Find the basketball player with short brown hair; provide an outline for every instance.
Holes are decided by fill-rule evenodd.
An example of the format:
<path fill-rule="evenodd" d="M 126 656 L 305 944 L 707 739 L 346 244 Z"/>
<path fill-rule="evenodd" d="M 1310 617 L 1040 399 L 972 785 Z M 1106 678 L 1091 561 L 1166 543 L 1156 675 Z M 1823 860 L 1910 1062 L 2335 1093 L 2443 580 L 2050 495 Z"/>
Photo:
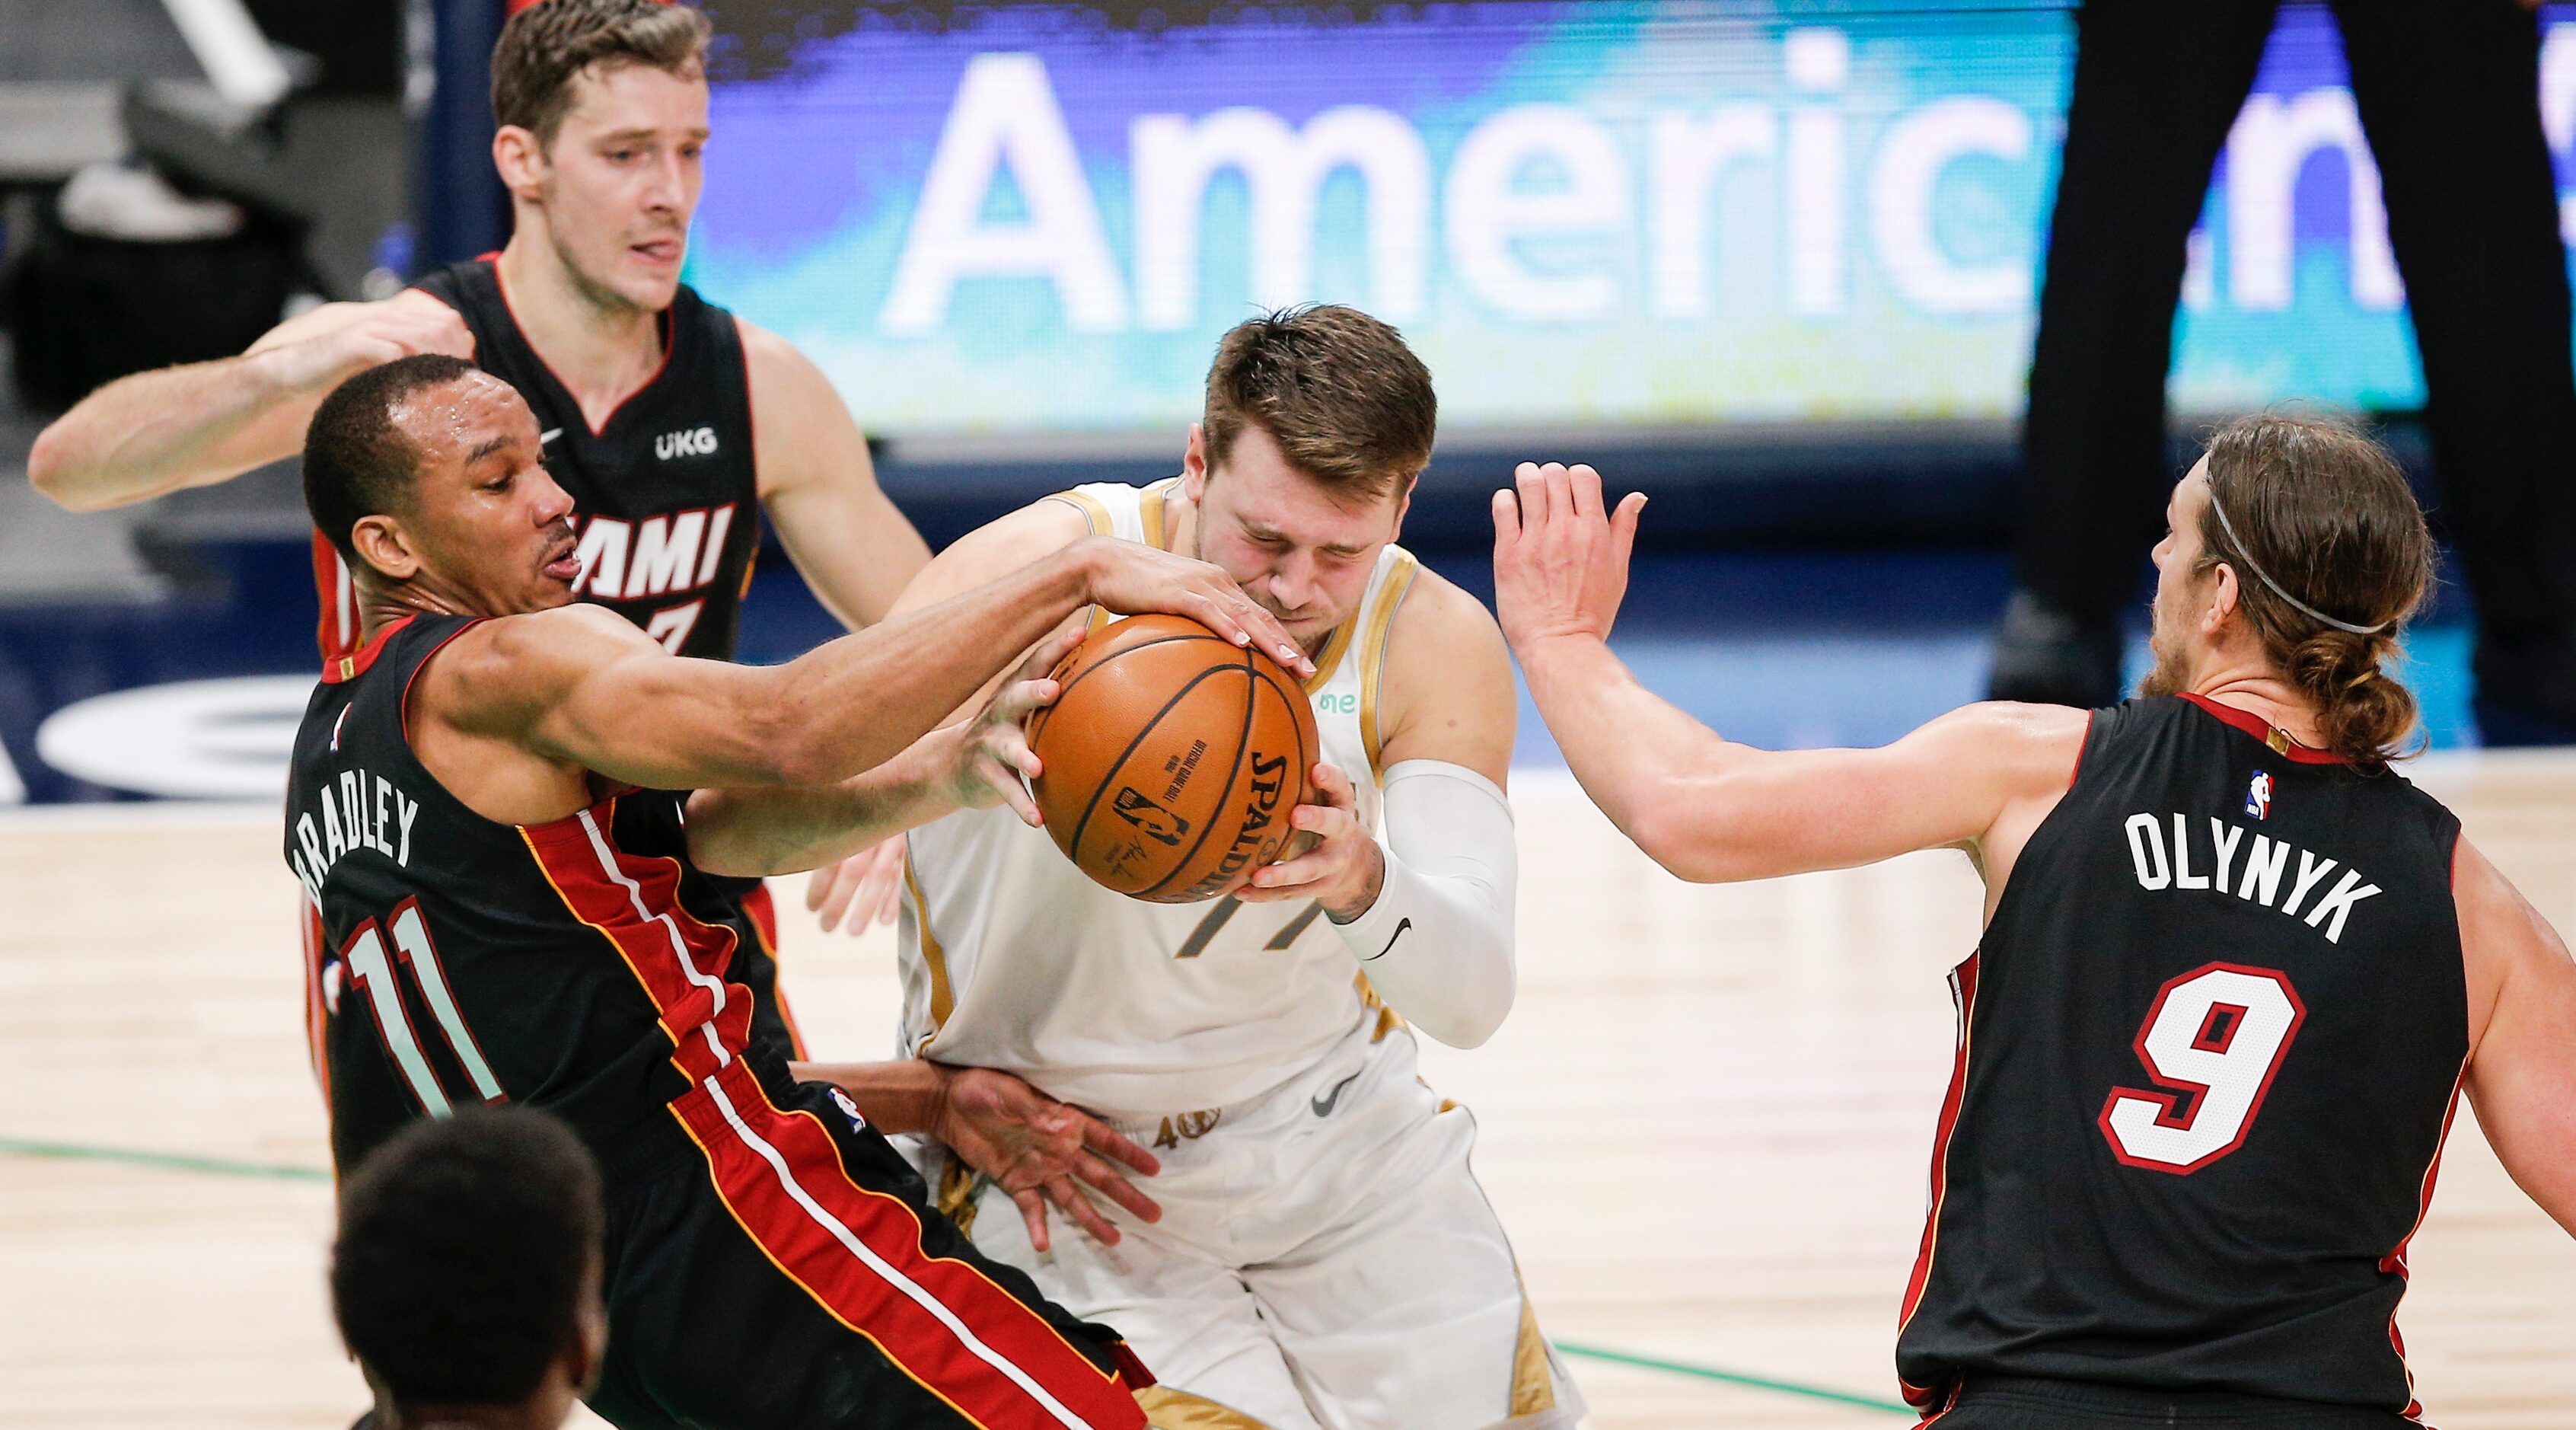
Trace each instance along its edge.
<path fill-rule="evenodd" d="M 40 434 L 27 464 L 35 487 L 73 510 L 94 510 L 217 482 L 295 454 L 320 399 L 353 373 L 410 353 L 468 358 L 515 386 L 537 414 L 549 473 L 573 497 L 586 571 L 574 595 L 617 611 L 678 654 L 731 659 L 766 515 L 819 601 L 852 630 L 878 619 L 928 558 L 927 546 L 878 486 L 865 440 L 823 372 L 785 340 L 706 302 L 680 278 L 709 133 L 704 54 L 712 27 L 699 9 L 654 0 L 543 0 L 510 18 L 491 57 L 495 165 L 512 198 L 513 234 L 503 251 L 425 274 L 414 287 L 380 302 L 327 304 L 282 323 L 239 357 L 139 374 L 100 388 Z M 346 561 L 317 533 L 313 547 L 325 665 L 354 654 L 359 614 Z M 819 876 L 808 897 L 834 922 L 857 894 L 859 926 L 887 901 L 894 875 L 891 850 L 859 856 Z M 748 892 L 763 943 L 774 948 L 777 928 L 766 888 Z"/>
<path fill-rule="evenodd" d="M 1323 749 L 1316 800 L 1291 816 L 1315 846 L 1258 872 L 1239 895 L 1199 904 L 1142 903 L 1093 884 L 1040 830 L 968 812 L 913 829 L 900 937 L 907 995 L 902 1046 L 921 1060 L 1024 1078 L 1080 1120 L 1095 1142 L 1072 1176 L 1037 1178 L 972 1146 L 922 1149 L 978 1244 L 1081 1314 L 1110 1313 L 1164 1382 L 1145 1398 L 1155 1424 L 1309 1430 L 1468 1430 L 1572 1426 L 1582 1402 L 1537 1330 L 1505 1236 L 1467 1166 L 1474 1122 L 1419 1080 L 1410 1024 L 1463 1048 L 1490 1037 L 1513 1001 L 1514 834 L 1505 793 L 1516 701 L 1506 650 L 1485 608 L 1394 544 L 1437 425 L 1430 375 L 1393 329 L 1353 309 L 1323 306 L 1275 312 L 1238 325 L 1220 344 L 1178 476 L 1141 487 L 1095 483 L 1038 502 L 962 539 L 934 560 L 897 609 L 938 601 L 1103 536 L 1215 562 L 1284 625 L 1315 661 L 1306 683 Z M 1148 1198 L 1115 1163 L 1154 1168 L 1160 1161 Z M 860 1102 L 881 1069 L 848 1070 Z M 1048 1230 L 1048 1204 L 1084 1231 Z"/>
<path fill-rule="evenodd" d="M 1057 631 L 1084 604 L 1182 614 L 1305 668 L 1286 632 L 1214 567 L 1124 542 L 1080 541 L 981 587 L 769 668 L 675 656 L 628 621 L 572 599 L 580 566 L 569 499 L 545 472 L 536 417 L 507 383 L 449 356 L 417 355 L 359 374 L 324 399 L 309 429 L 304 473 L 310 514 L 356 571 L 367 640 L 317 688 L 294 743 L 283 853 L 325 923 L 324 1007 L 335 1165 L 348 1170 L 409 1123 L 479 1104 L 520 1103 L 560 1115 L 598 1158 L 606 1191 L 608 1352 L 590 1403 L 623 1427 L 942 1426 L 1059 1430 L 1142 1425 L 1133 1392 L 1152 1383 L 1111 1332 L 1047 1305 L 1018 1273 L 982 1258 L 928 1202 L 922 1181 L 874 1127 L 936 1131 L 943 1115 L 936 1080 L 919 1076 L 860 1107 L 799 1071 L 773 1000 L 746 979 L 756 948 L 733 878 L 805 869 L 949 810 L 997 801 L 1027 809 L 1019 775 L 1038 772 L 1018 722 L 1055 693 L 1034 662 L 965 720 L 940 723 L 1024 651 L 1051 662 L 1070 645 Z"/>
<path fill-rule="evenodd" d="M 1643 689 L 1606 646 L 1643 497 L 1608 511 L 1591 468 L 1525 465 L 1495 502 L 1498 609 L 1539 707 L 1585 789 L 1643 850 L 1680 877 L 1712 883 L 1863 864 L 1920 848 L 1960 847 L 1987 885 L 1984 937 L 1952 977 L 1962 1028 L 1931 1167 L 1931 1215 L 1904 1299 L 1896 1362 L 1906 1398 L 1942 1427 L 2138 1426 L 2396 1427 L 2419 1415 L 2394 1318 L 2444 1138 L 2463 1089 L 2506 1169 L 2562 1225 L 2576 1231 L 2576 967 L 2558 936 L 2460 832 L 2456 818 L 2387 764 L 2415 722 L 2413 698 L 2382 669 L 2430 577 L 2433 546 L 2400 471 L 2371 441 L 2332 422 L 2266 415 L 2229 424 L 2175 489 L 2155 557 L 2154 672 L 2141 699 L 2097 711 L 1999 704 L 1965 706 L 1884 749 L 1765 752 L 1728 742 Z"/>

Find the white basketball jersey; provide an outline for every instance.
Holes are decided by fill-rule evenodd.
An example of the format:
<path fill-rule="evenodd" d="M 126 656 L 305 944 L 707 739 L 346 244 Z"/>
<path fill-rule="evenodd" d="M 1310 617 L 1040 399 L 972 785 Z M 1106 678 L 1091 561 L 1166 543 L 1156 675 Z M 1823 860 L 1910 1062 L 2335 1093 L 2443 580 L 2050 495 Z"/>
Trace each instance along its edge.
<path fill-rule="evenodd" d="M 1164 1115 L 1221 1107 L 1272 1089 L 1301 1072 L 1377 1007 L 1350 955 L 1314 903 L 1164 905 L 1131 899 L 1093 883 L 1040 831 L 1001 807 L 959 812 L 911 831 L 899 939 L 905 998 L 901 1052 L 949 1063 L 1007 1069 L 1065 1102 L 1125 1114 Z M 1308 682 L 1324 759 L 1351 776 L 1365 827 L 1375 832 L 1380 810 L 1378 708 L 1387 635 L 1418 566 L 1412 555 L 1391 544 L 1384 549 L 1354 615 L 1331 635 Z M 1148 487 L 1091 483 L 1055 497 L 1084 512 L 1094 533 L 1161 546 L 1174 478 Z"/>

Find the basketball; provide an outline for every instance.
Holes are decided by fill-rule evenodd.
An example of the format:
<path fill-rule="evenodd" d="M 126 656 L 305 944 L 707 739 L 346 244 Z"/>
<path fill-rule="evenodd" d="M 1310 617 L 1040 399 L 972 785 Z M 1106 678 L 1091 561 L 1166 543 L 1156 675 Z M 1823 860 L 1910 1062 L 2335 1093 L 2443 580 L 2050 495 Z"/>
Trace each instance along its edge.
<path fill-rule="evenodd" d="M 1288 813 L 1306 800 L 1320 742 L 1308 697 L 1295 679 L 1259 650 L 1240 648 L 1186 618 L 1148 614 L 1097 630 L 1052 672 L 1062 694 L 1030 719 L 1030 741 L 1044 768 L 1031 788 L 1057 846 L 1092 879 L 1117 892 L 1156 903 L 1196 902 L 1228 894 L 1277 856 L 1293 832 Z"/>

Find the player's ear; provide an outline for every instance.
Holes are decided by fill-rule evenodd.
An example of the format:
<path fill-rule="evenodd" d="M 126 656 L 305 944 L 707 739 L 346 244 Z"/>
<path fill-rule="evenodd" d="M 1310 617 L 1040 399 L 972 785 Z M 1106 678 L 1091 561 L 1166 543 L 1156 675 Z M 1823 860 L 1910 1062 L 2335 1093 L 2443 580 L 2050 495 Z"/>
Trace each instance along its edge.
<path fill-rule="evenodd" d="M 547 167 L 543 146 L 532 131 L 516 125 L 504 125 L 495 132 L 492 143 L 493 163 L 504 185 L 515 196 L 532 200 L 538 197 Z"/>
<path fill-rule="evenodd" d="M 389 514 L 378 513 L 363 517 L 352 527 L 351 544 L 360 565 L 370 569 L 382 579 L 391 582 L 407 581 L 419 573 L 420 563 L 397 519 Z"/>
<path fill-rule="evenodd" d="M 567 1378 L 578 1394 L 585 1396 L 596 1389 L 603 1369 L 608 1339 L 608 1318 L 601 1292 L 601 1272 L 595 1262 L 587 1276 L 583 1297 L 576 1317 L 576 1335 L 565 1351 Z"/>
<path fill-rule="evenodd" d="M 2241 594 L 2236 572 L 2231 564 L 2221 561 L 2210 571 L 2211 587 L 2202 622 L 2203 633 L 2214 635 L 2239 611 Z"/>
<path fill-rule="evenodd" d="M 1190 428 L 1184 455 L 1182 472 L 1184 497 L 1195 503 L 1203 496 L 1208 474 L 1204 428 L 1200 423 L 1193 423 Z"/>

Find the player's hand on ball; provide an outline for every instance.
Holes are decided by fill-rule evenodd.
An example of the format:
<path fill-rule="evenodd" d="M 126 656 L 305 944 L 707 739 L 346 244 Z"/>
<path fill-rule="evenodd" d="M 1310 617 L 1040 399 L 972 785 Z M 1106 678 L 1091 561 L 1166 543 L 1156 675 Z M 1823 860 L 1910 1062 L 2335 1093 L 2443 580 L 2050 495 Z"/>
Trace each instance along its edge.
<path fill-rule="evenodd" d="M 1143 1222 L 1159 1221 L 1160 1207 L 1129 1181 L 1129 1172 L 1150 1177 L 1161 1169 L 1152 1154 L 1079 1108 L 1051 1099 L 1016 1076 L 990 1068 L 942 1068 L 942 1091 L 929 1130 L 957 1156 L 1001 1187 L 1018 1204 L 1033 1247 L 1049 1250 L 1049 1202 L 1104 1245 L 1116 1245 L 1121 1236 L 1083 1188 L 1088 1186 Z"/>
<path fill-rule="evenodd" d="M 1252 644 L 1302 678 L 1313 674 L 1313 664 L 1276 618 L 1246 595 L 1220 567 L 1132 542 L 1094 536 L 1070 548 L 1086 571 L 1086 592 L 1091 601 L 1119 614 L 1162 613 L 1188 617 L 1238 645 Z"/>
<path fill-rule="evenodd" d="M 1605 515 L 1601 478 L 1590 465 L 1520 463 L 1513 488 L 1497 491 L 1492 503 L 1496 537 L 1494 556 L 1497 617 L 1508 640 L 1516 647 L 1560 635 L 1608 636 L 1624 594 L 1632 548 L 1645 495 L 1633 492 Z"/>
<path fill-rule="evenodd" d="M 809 879 L 805 906 L 818 915 L 819 928 L 827 933 L 840 926 L 846 915 L 848 934 L 861 937 L 873 924 L 894 924 L 898 915 L 905 851 L 904 839 L 897 835 L 814 871 Z"/>
<path fill-rule="evenodd" d="M 1068 625 L 1034 647 L 1019 669 L 999 686 L 977 717 L 954 728 L 956 740 L 949 777 L 951 791 L 962 807 L 983 808 L 1005 802 L 1032 828 L 1044 822 L 1023 781 L 1042 772 L 1042 764 L 1031 748 L 1024 728 L 1028 715 L 1056 699 L 1062 688 L 1048 675 L 1082 640 L 1085 631 L 1078 625 Z"/>
<path fill-rule="evenodd" d="M 1298 806 L 1291 814 L 1292 825 L 1307 838 L 1301 853 L 1257 870 L 1235 896 L 1246 902 L 1315 901 L 1338 923 L 1355 920 L 1372 908 L 1384 883 L 1384 850 L 1360 823 L 1355 793 L 1349 777 L 1332 765 L 1318 763 L 1311 772 L 1317 802 Z"/>

